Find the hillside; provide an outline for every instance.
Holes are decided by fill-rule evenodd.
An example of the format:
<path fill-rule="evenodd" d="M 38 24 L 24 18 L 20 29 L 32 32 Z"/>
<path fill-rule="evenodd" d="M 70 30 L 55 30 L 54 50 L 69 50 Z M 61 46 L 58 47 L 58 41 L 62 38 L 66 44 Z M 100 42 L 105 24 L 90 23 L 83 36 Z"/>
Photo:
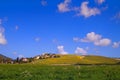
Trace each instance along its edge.
<path fill-rule="evenodd" d="M 60 55 L 60 57 L 58 58 L 54 58 L 42 59 L 34 61 L 34 63 L 39 64 L 65 64 L 63 65 L 67 64 L 65 65 L 70 64 L 115 64 L 119 62 L 120 61 L 111 58 L 100 56 L 88 55 L 84 56 L 72 55 Z"/>
<path fill-rule="evenodd" d="M 0 55 L 0 63 L 3 63 L 11 61 L 12 59 L 1 54 Z"/>

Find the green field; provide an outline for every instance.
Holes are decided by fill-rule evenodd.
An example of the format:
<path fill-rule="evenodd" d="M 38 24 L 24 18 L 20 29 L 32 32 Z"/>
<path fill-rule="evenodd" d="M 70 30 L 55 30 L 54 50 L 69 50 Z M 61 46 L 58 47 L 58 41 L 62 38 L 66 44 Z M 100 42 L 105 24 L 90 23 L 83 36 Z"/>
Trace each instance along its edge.
<path fill-rule="evenodd" d="M 120 80 L 120 65 L 117 63 L 120 63 L 120 61 L 112 58 L 109 58 L 101 56 L 93 56 L 87 55 L 87 56 L 69 55 L 62 55 L 58 58 L 51 58 L 35 60 L 34 61 L 30 63 L 14 64 L 0 64 L 0 80 Z"/>
<path fill-rule="evenodd" d="M 35 64 L 115 64 L 119 63 L 119 60 L 114 60 L 116 59 L 101 56 L 89 55 L 84 56 L 74 55 L 62 55 L 58 58 L 54 58 L 42 59 L 34 61 Z"/>
<path fill-rule="evenodd" d="M 85 65 L 87 66 L 83 65 L 79 66 L 80 65 L 58 65 L 60 66 L 56 65 L 57 66 L 53 65 L 46 65 L 30 64 L 1 64 L 0 67 L 0 80 L 120 80 L 120 65 Z"/>

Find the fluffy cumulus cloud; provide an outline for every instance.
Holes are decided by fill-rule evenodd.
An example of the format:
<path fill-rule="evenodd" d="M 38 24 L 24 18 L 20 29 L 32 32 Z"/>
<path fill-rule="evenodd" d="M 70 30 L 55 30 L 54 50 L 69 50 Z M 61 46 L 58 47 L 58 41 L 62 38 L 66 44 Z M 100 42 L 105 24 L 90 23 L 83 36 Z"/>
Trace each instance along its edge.
<path fill-rule="evenodd" d="M 83 17 L 87 18 L 91 16 L 96 16 L 94 15 L 100 14 L 100 10 L 99 9 L 94 7 L 92 8 L 88 7 L 89 2 L 83 2 L 80 7 L 79 12 L 77 15 L 80 16 L 85 16 Z"/>
<path fill-rule="evenodd" d="M 2 21 L 0 24 L 0 42 L 1 45 L 5 45 L 7 42 L 6 37 L 5 39 L 4 31 L 5 31 L 3 27 L 1 25 L 2 25 Z"/>
<path fill-rule="evenodd" d="M 75 51 L 76 54 L 80 54 L 85 55 L 87 54 L 87 51 L 85 49 L 78 47 L 77 47 Z"/>
<path fill-rule="evenodd" d="M 95 42 L 101 39 L 102 36 L 95 33 L 95 32 L 91 32 L 87 34 L 85 38 L 81 39 L 82 42 Z"/>
<path fill-rule="evenodd" d="M 95 45 L 100 46 L 108 46 L 111 42 L 111 40 L 106 38 L 102 39 L 99 40 L 94 42 Z"/>
<path fill-rule="evenodd" d="M 5 45 L 7 42 L 4 35 L 2 35 L 4 34 L 0 32 L 0 43 L 1 45 Z"/>
<path fill-rule="evenodd" d="M 70 6 L 69 5 L 71 2 L 71 0 L 63 0 L 65 1 L 59 4 L 58 4 L 57 8 L 58 7 L 59 12 L 66 12 L 70 11 Z"/>
<path fill-rule="evenodd" d="M 120 46 L 120 42 L 114 42 L 112 47 L 114 48 L 118 48 Z"/>
<path fill-rule="evenodd" d="M 64 0 L 64 2 L 61 2 L 61 3 L 57 5 L 59 13 L 60 12 L 68 12 L 72 11 L 75 12 L 77 16 L 84 16 L 86 18 L 93 16 L 95 16 L 101 13 L 101 10 L 96 7 L 91 7 L 87 6 L 89 5 L 89 2 L 87 1 L 82 2 L 79 8 L 78 6 L 76 7 L 75 7 L 71 5 L 72 1 L 70 0 Z M 99 4 L 102 4 L 105 0 L 97 0 L 95 1 Z M 77 12 L 78 13 L 76 13 L 76 12 Z"/>
<path fill-rule="evenodd" d="M 95 0 L 95 2 L 98 2 L 96 3 L 101 4 L 105 2 L 105 0 Z"/>
<path fill-rule="evenodd" d="M 87 42 L 91 42 L 95 44 L 93 45 L 100 46 L 107 46 L 111 44 L 111 40 L 107 38 L 102 38 L 102 36 L 98 34 L 96 34 L 95 32 L 91 32 L 87 34 L 86 37 L 82 38 L 84 39 L 76 38 L 77 39 L 73 41 Z"/>
<path fill-rule="evenodd" d="M 64 50 L 64 46 L 58 46 L 57 49 L 58 49 L 58 53 L 65 55 L 69 53 Z"/>

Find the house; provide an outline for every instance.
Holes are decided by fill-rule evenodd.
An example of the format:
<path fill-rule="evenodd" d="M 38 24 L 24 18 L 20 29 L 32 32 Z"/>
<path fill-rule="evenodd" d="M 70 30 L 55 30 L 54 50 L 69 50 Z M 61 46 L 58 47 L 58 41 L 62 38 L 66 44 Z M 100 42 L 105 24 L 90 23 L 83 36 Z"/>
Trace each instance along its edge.
<path fill-rule="evenodd" d="M 59 56 L 55 54 L 51 54 L 50 57 L 51 58 L 57 58 Z"/>
<path fill-rule="evenodd" d="M 49 53 L 45 53 L 41 55 L 39 55 L 34 57 L 34 59 L 39 60 L 37 59 L 42 59 L 53 58 L 57 58 L 61 56 L 55 54 Z"/>
<path fill-rule="evenodd" d="M 38 60 L 39 58 L 40 60 L 40 55 L 36 56 L 33 58 Z"/>
<path fill-rule="evenodd" d="M 45 59 L 48 58 L 50 58 L 50 54 L 45 54 L 43 55 Z"/>
<path fill-rule="evenodd" d="M 21 58 L 20 61 L 24 62 L 28 62 L 29 60 L 26 58 Z"/>

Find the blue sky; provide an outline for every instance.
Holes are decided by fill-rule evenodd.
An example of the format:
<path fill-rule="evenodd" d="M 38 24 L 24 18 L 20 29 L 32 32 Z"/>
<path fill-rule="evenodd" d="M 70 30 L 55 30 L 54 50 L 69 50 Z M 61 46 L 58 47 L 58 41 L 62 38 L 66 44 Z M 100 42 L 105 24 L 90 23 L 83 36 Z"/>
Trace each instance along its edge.
<path fill-rule="evenodd" d="M 107 0 L 53 0 L 55 1 L 47 0 L 0 0 L 0 53 L 10 57 L 15 58 L 18 56 L 30 57 L 41 54 L 45 52 L 57 53 L 64 54 L 75 54 L 88 55 L 90 54 L 95 55 L 99 55 L 113 57 L 120 57 L 120 5 L 120 1 L 118 0 L 113 1 Z"/>

